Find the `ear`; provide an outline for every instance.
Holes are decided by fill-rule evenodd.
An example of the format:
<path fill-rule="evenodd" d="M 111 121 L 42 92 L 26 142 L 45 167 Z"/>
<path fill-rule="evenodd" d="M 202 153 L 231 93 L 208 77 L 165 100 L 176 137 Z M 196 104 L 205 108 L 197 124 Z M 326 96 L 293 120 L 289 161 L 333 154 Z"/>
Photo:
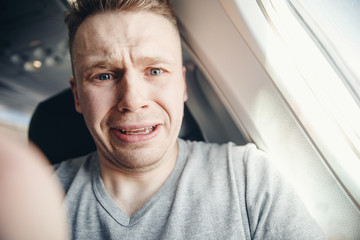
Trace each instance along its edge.
<path fill-rule="evenodd" d="M 75 108 L 77 112 L 82 114 L 82 111 L 77 91 L 77 87 L 74 77 L 71 77 L 69 80 L 70 85 L 72 90 L 73 96 L 74 96 Z"/>
<path fill-rule="evenodd" d="M 186 68 L 187 67 L 183 66 L 183 75 L 184 87 L 183 100 L 184 102 L 187 101 L 188 97 L 187 91 L 186 76 Z"/>

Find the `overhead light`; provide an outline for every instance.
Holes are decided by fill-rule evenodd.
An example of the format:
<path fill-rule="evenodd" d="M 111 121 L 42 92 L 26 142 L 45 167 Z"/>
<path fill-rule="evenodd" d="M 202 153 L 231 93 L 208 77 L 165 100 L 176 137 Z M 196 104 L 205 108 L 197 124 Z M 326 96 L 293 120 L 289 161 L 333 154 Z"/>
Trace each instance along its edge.
<path fill-rule="evenodd" d="M 42 65 L 42 62 L 38 60 L 33 60 L 35 61 L 28 61 L 24 63 L 24 70 L 30 72 L 34 72 L 40 69 Z"/>
<path fill-rule="evenodd" d="M 38 60 L 36 60 L 32 62 L 33 66 L 38 69 L 41 68 L 42 64 L 42 62 Z"/>

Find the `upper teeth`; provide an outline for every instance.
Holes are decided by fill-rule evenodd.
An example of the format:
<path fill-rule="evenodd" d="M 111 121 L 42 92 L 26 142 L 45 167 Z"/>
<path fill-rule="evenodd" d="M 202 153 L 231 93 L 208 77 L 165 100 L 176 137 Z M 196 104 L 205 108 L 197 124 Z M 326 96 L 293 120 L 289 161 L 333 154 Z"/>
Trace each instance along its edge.
<path fill-rule="evenodd" d="M 154 130 L 156 126 L 151 126 L 153 127 L 147 127 L 135 129 L 120 129 L 119 131 L 124 134 L 130 135 L 131 134 L 147 134 L 153 131 Z"/>

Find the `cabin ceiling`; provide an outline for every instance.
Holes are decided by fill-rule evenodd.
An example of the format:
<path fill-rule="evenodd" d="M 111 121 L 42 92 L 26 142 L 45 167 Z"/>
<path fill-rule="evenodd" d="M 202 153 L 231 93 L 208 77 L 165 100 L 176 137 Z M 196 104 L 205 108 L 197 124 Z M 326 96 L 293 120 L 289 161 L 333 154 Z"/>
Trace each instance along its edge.
<path fill-rule="evenodd" d="M 38 102 L 55 93 L 60 91 L 68 86 L 68 80 L 71 73 L 67 39 L 67 34 L 65 25 L 63 21 L 63 13 L 65 9 L 64 3 L 59 0 L 0 0 L 0 29 L 1 33 L 0 38 L 0 111 L 13 111 L 31 115 Z"/>

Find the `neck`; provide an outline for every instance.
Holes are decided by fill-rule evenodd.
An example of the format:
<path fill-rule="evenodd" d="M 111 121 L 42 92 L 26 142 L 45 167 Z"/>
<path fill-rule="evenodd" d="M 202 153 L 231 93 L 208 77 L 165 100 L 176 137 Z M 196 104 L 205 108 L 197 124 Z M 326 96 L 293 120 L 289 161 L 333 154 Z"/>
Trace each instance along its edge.
<path fill-rule="evenodd" d="M 144 172 L 135 172 L 117 168 L 111 167 L 108 164 L 109 162 L 105 159 L 100 159 L 101 174 L 106 190 L 112 198 L 125 214 L 131 216 L 139 209 L 156 193 L 169 177 L 175 166 L 178 152 L 177 149 L 165 159 L 156 167 Z M 107 164 L 105 164 L 106 160 Z"/>

